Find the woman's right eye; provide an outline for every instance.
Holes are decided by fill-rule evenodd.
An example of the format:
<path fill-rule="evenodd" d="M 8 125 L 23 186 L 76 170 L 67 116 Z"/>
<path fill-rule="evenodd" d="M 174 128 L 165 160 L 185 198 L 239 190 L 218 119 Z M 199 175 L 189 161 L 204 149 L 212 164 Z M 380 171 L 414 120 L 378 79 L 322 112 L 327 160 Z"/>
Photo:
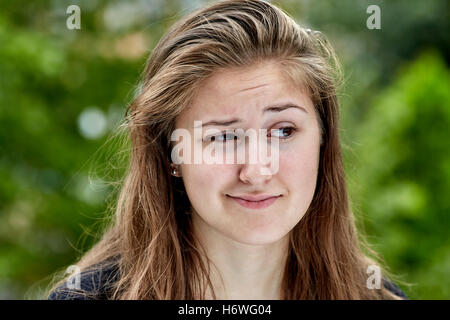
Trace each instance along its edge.
<path fill-rule="evenodd" d="M 207 138 L 206 141 L 211 141 L 211 142 L 215 141 L 224 142 L 224 141 L 237 140 L 238 138 L 238 136 L 233 133 L 223 133 L 223 134 L 212 136 Z M 223 138 L 225 139 L 222 139 Z"/>

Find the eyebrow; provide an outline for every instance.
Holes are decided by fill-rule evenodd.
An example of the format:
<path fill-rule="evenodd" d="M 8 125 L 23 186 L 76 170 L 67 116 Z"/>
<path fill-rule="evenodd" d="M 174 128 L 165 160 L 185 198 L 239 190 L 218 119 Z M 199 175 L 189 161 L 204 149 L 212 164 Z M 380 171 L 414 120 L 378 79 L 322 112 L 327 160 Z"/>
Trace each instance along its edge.
<path fill-rule="evenodd" d="M 283 103 L 285 104 L 280 104 L 267 106 L 263 109 L 263 113 L 270 112 L 280 112 L 288 109 L 293 108 L 297 109 L 305 113 L 308 113 L 306 109 L 306 108 L 303 107 L 292 103 Z M 233 119 L 222 121 L 217 120 L 213 120 L 203 123 L 201 127 L 212 126 L 228 126 L 233 124 L 242 122 L 242 120 L 237 118 L 233 118 Z"/>

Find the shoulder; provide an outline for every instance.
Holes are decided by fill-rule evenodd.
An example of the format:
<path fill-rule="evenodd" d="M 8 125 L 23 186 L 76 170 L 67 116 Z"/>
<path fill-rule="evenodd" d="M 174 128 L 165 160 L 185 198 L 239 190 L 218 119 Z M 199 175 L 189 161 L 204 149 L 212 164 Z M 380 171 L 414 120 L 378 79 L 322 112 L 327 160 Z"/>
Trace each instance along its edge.
<path fill-rule="evenodd" d="M 50 292 L 47 298 L 49 300 L 101 300 L 108 299 L 113 283 L 118 280 L 118 267 L 115 263 L 100 263 L 88 268 L 77 275 L 74 275 L 62 285 Z"/>
<path fill-rule="evenodd" d="M 404 299 L 409 300 L 409 299 L 406 295 L 395 283 L 388 279 L 384 278 L 383 281 L 384 287 L 389 291 L 395 295 Z"/>

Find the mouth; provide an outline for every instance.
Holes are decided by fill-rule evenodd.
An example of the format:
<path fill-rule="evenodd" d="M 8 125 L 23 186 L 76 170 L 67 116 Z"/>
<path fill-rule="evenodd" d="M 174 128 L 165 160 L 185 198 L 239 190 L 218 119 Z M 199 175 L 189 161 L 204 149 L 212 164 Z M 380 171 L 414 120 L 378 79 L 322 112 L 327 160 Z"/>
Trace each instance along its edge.
<path fill-rule="evenodd" d="M 236 197 L 228 195 L 226 196 L 230 198 L 230 199 L 236 202 L 242 206 L 246 208 L 253 209 L 263 209 L 268 207 L 272 205 L 277 199 L 281 197 L 281 195 L 271 196 L 254 196 Z"/>

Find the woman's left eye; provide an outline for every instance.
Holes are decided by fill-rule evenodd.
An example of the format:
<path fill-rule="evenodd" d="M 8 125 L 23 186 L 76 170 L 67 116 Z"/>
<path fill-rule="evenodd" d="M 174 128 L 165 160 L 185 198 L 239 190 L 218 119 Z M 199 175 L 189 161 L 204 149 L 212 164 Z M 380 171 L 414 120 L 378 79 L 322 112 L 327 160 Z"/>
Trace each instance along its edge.
<path fill-rule="evenodd" d="M 275 134 L 276 137 L 287 138 L 291 136 L 296 130 L 296 128 L 294 127 L 281 127 L 283 128 L 271 129 L 271 132 L 273 129 L 276 133 Z M 273 134 L 270 132 L 269 131 L 268 136 L 270 136 Z"/>

